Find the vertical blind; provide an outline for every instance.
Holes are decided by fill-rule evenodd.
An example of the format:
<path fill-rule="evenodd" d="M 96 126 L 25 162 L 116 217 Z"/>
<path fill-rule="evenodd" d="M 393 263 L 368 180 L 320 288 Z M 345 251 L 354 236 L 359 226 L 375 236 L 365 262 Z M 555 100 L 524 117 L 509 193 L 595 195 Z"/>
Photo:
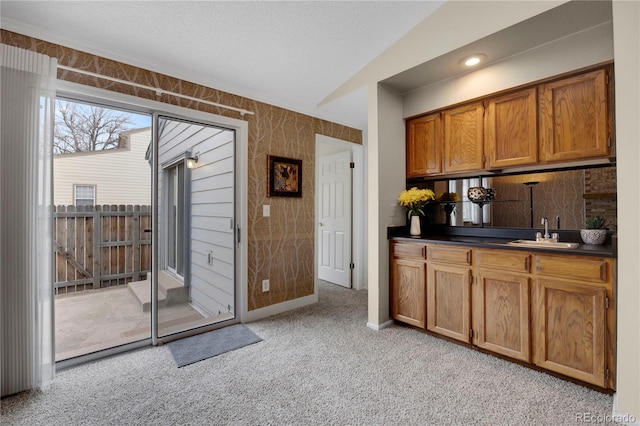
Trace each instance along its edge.
<path fill-rule="evenodd" d="M 53 379 L 55 367 L 53 324 L 52 248 L 51 153 L 57 59 L 0 43 L 0 201 L 0 328 L 1 392 L 3 396 L 44 385 Z"/>

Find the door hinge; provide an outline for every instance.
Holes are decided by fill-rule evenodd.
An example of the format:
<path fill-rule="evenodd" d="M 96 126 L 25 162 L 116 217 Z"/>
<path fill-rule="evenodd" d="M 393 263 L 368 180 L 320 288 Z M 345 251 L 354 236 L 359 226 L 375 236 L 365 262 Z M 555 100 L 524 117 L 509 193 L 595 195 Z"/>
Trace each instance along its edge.
<path fill-rule="evenodd" d="M 355 168 L 355 164 L 354 162 L 350 162 L 350 168 L 353 169 Z"/>
<path fill-rule="evenodd" d="M 605 377 L 607 381 L 610 377 L 610 373 L 609 368 L 605 368 Z"/>
<path fill-rule="evenodd" d="M 241 232 L 239 226 L 237 229 L 237 243 L 239 244 L 241 240 Z"/>
<path fill-rule="evenodd" d="M 609 82 L 609 74 L 607 74 L 609 73 L 605 74 L 605 84 L 607 84 L 608 86 Z"/>
<path fill-rule="evenodd" d="M 470 330 L 469 335 L 470 339 L 473 339 L 473 333 L 474 335 L 473 330 L 471 327 Z"/>
<path fill-rule="evenodd" d="M 473 285 L 474 281 L 474 279 L 472 274 L 470 271 L 469 280 L 470 285 Z"/>
<path fill-rule="evenodd" d="M 611 141 L 611 137 L 608 137 L 607 140 L 607 147 L 611 147 L 612 145 Z"/>
<path fill-rule="evenodd" d="M 609 299 L 606 295 L 605 297 L 605 309 L 608 309 L 609 307 Z"/>
<path fill-rule="evenodd" d="M 350 262 L 349 267 L 352 271 L 355 267 L 354 263 L 352 262 Z"/>

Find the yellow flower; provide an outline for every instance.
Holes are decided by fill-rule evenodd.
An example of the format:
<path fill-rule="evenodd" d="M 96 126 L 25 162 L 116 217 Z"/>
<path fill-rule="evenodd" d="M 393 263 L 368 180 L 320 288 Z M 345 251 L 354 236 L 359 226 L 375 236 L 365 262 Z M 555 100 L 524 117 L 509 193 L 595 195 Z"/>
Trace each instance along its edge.
<path fill-rule="evenodd" d="M 423 207 L 430 201 L 435 200 L 435 195 L 433 191 L 429 189 L 419 189 L 414 187 L 409 190 L 403 190 L 399 196 L 398 199 L 399 204 L 407 209 L 408 216 L 414 216 L 419 214 L 424 215 Z"/>

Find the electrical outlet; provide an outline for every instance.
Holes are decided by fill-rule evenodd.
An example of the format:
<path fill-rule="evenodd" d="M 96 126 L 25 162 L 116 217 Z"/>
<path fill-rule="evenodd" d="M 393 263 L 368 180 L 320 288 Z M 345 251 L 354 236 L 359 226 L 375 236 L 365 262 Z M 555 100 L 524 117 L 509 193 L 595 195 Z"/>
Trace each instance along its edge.
<path fill-rule="evenodd" d="M 269 279 L 266 279 L 262 281 L 262 291 L 264 292 L 268 292 L 270 288 L 270 286 Z"/>
<path fill-rule="evenodd" d="M 270 205 L 263 205 L 263 217 L 269 217 L 270 215 Z"/>

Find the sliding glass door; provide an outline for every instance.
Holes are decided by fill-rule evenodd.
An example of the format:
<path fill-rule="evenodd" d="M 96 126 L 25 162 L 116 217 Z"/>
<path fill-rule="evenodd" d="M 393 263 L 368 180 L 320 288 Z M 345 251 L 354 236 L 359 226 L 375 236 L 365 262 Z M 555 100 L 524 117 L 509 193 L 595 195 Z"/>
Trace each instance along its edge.
<path fill-rule="evenodd" d="M 151 142 L 151 115 L 99 104 L 58 97 L 55 104 L 55 121 L 53 147 L 53 215 L 55 318 L 55 342 L 56 362 L 150 338 L 150 307 L 151 235 L 148 231 L 151 227 L 151 166 L 146 155 Z"/>
<path fill-rule="evenodd" d="M 192 329 L 236 320 L 235 263 L 236 256 L 235 221 L 236 198 L 235 131 L 204 123 L 126 109 L 93 99 L 89 101 L 60 97 L 57 102 L 54 147 L 54 239 L 56 360 L 72 366 L 76 357 L 98 358 L 103 350 L 117 351 L 161 339 L 170 340 Z"/>
<path fill-rule="evenodd" d="M 157 137 L 158 182 L 157 186 L 158 208 L 158 274 L 156 298 L 158 325 L 158 338 L 235 318 L 235 131 L 210 125 L 166 116 L 158 116 Z"/>

